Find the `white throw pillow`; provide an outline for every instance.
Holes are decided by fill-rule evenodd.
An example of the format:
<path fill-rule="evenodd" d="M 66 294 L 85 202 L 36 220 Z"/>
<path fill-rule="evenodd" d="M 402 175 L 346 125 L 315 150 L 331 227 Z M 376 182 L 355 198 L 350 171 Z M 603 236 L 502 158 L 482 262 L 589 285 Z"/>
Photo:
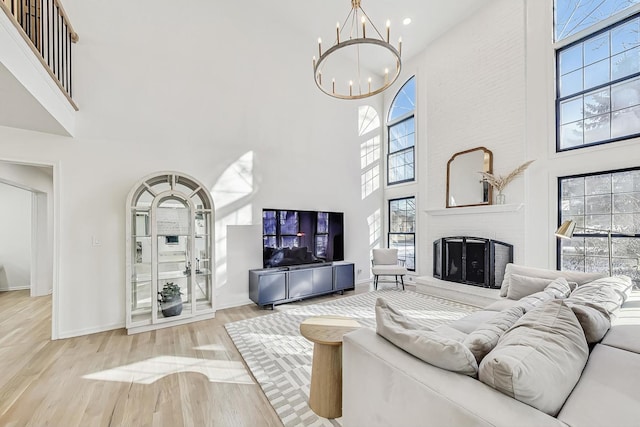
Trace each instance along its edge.
<path fill-rule="evenodd" d="M 564 304 L 563 300 L 552 300 L 522 316 L 499 340 L 497 346 L 485 357 L 480 365 L 479 377 L 481 381 L 505 394 L 544 412 L 552 416 L 556 416 L 579 379 L 588 358 L 588 347 L 581 326 L 572 310 Z"/>
<path fill-rule="evenodd" d="M 554 281 L 554 279 L 550 279 L 526 276 L 512 273 L 509 288 L 508 286 L 507 298 L 515 300 L 518 300 L 529 295 L 545 290 L 548 285 Z"/>
<path fill-rule="evenodd" d="M 573 311 L 582 327 L 587 343 L 591 344 L 600 342 L 611 326 L 610 317 L 606 309 L 596 304 L 585 302 L 573 302 L 565 299 L 565 302 Z"/>
<path fill-rule="evenodd" d="M 382 298 L 378 298 L 376 302 L 376 332 L 395 345 L 422 360 L 437 367 L 466 375 L 473 376 L 477 375 L 478 366 L 475 358 L 468 348 L 459 341 L 457 336 L 451 337 L 443 334 L 443 331 L 435 331 L 422 328 L 418 330 L 413 322 L 407 321 L 406 317 L 392 307 Z"/>
<path fill-rule="evenodd" d="M 599 281 L 595 281 L 578 287 L 573 291 L 567 299 L 568 302 L 579 303 L 577 302 L 587 303 L 591 303 L 605 308 L 608 313 L 613 313 L 620 308 L 624 301 L 623 296 L 612 287 L 597 283 Z"/>
<path fill-rule="evenodd" d="M 550 292 L 554 294 L 555 298 L 559 299 L 566 298 L 570 295 L 572 289 L 570 285 L 567 280 L 563 277 L 559 277 L 554 280 L 544 289 L 546 292 Z"/>
<path fill-rule="evenodd" d="M 523 308 L 525 313 L 526 313 L 548 301 L 555 299 L 554 295 L 550 292 L 540 291 L 525 297 L 517 301 L 517 305 Z"/>
<path fill-rule="evenodd" d="M 499 339 L 504 333 L 508 329 L 524 314 L 524 310 L 522 306 L 517 306 L 501 311 L 488 321 L 479 325 L 477 329 L 472 332 L 464 339 L 463 343 L 474 355 L 478 363 L 497 345 Z"/>
<path fill-rule="evenodd" d="M 505 273 L 500 292 L 500 296 L 506 297 L 507 295 L 512 273 L 519 274 L 524 276 L 551 279 L 555 279 L 558 277 L 564 277 L 569 282 L 574 282 L 580 285 L 606 276 L 605 274 L 599 273 L 590 273 L 571 271 L 562 271 L 538 268 L 524 266 L 512 263 L 508 263 L 505 269 Z"/>

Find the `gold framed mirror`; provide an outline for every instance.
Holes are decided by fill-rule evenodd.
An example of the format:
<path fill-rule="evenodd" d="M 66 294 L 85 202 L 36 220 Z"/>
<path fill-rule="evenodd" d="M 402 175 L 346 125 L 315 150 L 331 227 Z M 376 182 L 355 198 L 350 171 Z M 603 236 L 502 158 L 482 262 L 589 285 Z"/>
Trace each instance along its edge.
<path fill-rule="evenodd" d="M 447 164 L 446 207 L 451 208 L 469 206 L 490 205 L 492 198 L 492 187 L 482 177 L 479 172 L 493 173 L 493 159 L 492 152 L 484 147 L 478 147 L 456 153 L 451 157 Z"/>

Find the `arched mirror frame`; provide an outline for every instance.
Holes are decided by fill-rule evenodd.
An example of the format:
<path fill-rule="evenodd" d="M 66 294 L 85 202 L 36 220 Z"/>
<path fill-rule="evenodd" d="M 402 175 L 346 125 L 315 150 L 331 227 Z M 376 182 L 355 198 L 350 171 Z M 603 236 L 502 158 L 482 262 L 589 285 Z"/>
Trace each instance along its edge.
<path fill-rule="evenodd" d="M 126 245 L 127 262 L 126 267 L 126 326 L 129 333 L 138 332 L 215 317 L 214 294 L 215 263 L 214 242 L 215 207 L 210 193 L 204 185 L 192 177 L 178 172 L 168 171 L 149 175 L 138 182 L 132 189 L 127 198 Z M 166 239 L 166 244 L 176 244 L 167 237 L 178 241 L 176 249 L 184 252 L 182 260 L 167 260 L 169 265 L 179 265 L 178 272 L 167 280 L 176 280 L 184 284 L 182 313 L 173 317 L 163 317 L 156 296 L 171 273 L 162 271 L 159 249 L 164 246 L 159 241 Z M 175 232 L 166 230 L 172 225 L 164 223 L 165 231 L 158 228 L 160 205 L 172 199 L 182 204 L 187 212 L 184 218 L 175 218 Z M 139 298 L 151 300 L 140 305 Z M 173 256 L 177 254 L 163 254 Z"/>
<path fill-rule="evenodd" d="M 490 205 L 492 202 L 492 187 L 482 177 L 478 172 L 483 171 L 489 173 L 493 173 L 493 156 L 491 151 L 485 147 L 482 146 L 455 153 L 449 160 L 447 164 L 446 198 L 446 208 L 454 208 L 470 206 L 475 206 Z M 482 189 L 484 197 L 482 202 L 472 203 L 450 204 L 452 187 L 451 183 L 452 179 L 451 172 L 451 164 L 457 157 L 474 152 L 476 151 L 480 151 L 484 152 L 483 164 L 478 166 L 478 170 L 469 170 L 469 179 L 477 180 L 483 187 Z"/>

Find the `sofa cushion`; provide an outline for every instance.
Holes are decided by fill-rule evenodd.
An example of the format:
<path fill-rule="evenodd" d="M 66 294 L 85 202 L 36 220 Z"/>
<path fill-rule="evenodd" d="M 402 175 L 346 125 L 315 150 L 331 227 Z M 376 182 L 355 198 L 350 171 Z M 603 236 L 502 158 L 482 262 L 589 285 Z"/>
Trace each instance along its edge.
<path fill-rule="evenodd" d="M 604 345 L 599 344 L 594 347 L 580 379 L 558 415 L 558 419 L 571 426 L 609 426 L 624 427 L 638 426 L 640 422 L 640 395 L 638 391 L 638 379 L 640 375 L 640 355 Z"/>
<path fill-rule="evenodd" d="M 571 271 L 563 271 L 529 267 L 510 263 L 506 265 L 505 273 L 500 292 L 500 296 L 506 297 L 510 286 L 511 274 L 517 274 L 530 277 L 535 277 L 554 280 L 559 277 L 563 277 L 569 282 L 574 282 L 580 285 L 606 276 L 605 274 L 599 273 L 590 273 Z"/>
<path fill-rule="evenodd" d="M 479 371 L 479 379 L 488 385 L 518 400 L 553 416 L 557 414 L 579 379 L 588 357 L 588 347 L 581 326 L 571 309 L 564 304 L 563 300 L 552 300 L 522 316 L 500 339 L 497 346 L 482 361 Z"/>
<path fill-rule="evenodd" d="M 638 318 L 635 324 L 621 324 L 612 326 L 601 342 L 601 344 L 636 353 L 640 356 L 640 318 Z"/>
<path fill-rule="evenodd" d="M 518 301 L 511 300 L 507 298 L 502 298 L 484 307 L 484 310 L 495 311 L 502 311 L 513 307 L 518 305 Z"/>
<path fill-rule="evenodd" d="M 468 347 L 475 357 L 478 363 L 496 346 L 499 339 L 504 333 L 508 329 L 524 314 L 524 310 L 521 306 L 516 306 L 500 312 L 488 321 L 480 325 L 464 339 L 463 344 Z"/>
<path fill-rule="evenodd" d="M 553 294 L 549 292 L 544 291 L 540 291 L 530 295 L 521 299 L 517 302 L 517 306 L 523 307 L 525 313 L 539 306 L 548 301 L 555 299 Z"/>
<path fill-rule="evenodd" d="M 479 310 L 468 315 L 462 318 L 449 323 L 449 326 L 465 333 L 468 334 L 474 331 L 479 325 L 488 321 L 492 318 L 497 315 L 497 311 L 487 310 Z"/>
<path fill-rule="evenodd" d="M 510 286 L 508 287 L 507 298 L 517 300 L 540 291 L 542 291 L 555 279 L 550 279 L 525 276 L 517 274 L 511 274 Z"/>
<path fill-rule="evenodd" d="M 544 290 L 544 291 L 552 293 L 558 299 L 567 298 L 575 287 L 577 287 L 577 283 L 573 288 L 564 277 L 558 277 L 549 284 Z"/>
<path fill-rule="evenodd" d="M 476 376 L 478 368 L 476 360 L 470 350 L 454 337 L 444 335 L 442 331 L 437 331 L 420 328 L 415 328 L 414 324 L 406 319 L 404 315 L 392 307 L 382 298 L 378 298 L 376 302 L 376 332 L 383 337 L 398 347 L 426 362 L 437 367 L 470 376 Z"/>
<path fill-rule="evenodd" d="M 575 303 L 589 303 L 601 307 L 611 314 L 620 308 L 626 298 L 617 290 L 615 286 L 609 286 L 614 282 L 597 280 L 577 287 L 570 295 L 567 299 L 568 302 Z"/>
<path fill-rule="evenodd" d="M 600 342 L 610 328 L 611 326 L 610 317 L 608 312 L 600 306 L 589 303 L 576 303 L 569 301 L 564 301 L 572 310 L 576 316 L 584 332 L 587 343 L 591 344 Z"/>

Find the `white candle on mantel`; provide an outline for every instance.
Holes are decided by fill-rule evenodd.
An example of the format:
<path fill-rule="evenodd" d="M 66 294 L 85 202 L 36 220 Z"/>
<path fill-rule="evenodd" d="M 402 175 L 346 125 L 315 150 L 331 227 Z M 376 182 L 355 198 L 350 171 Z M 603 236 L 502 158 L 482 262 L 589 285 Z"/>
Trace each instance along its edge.
<path fill-rule="evenodd" d="M 389 43 L 390 37 L 390 20 L 387 20 L 386 23 L 386 32 L 387 30 L 386 39 L 387 43 Z"/>
<path fill-rule="evenodd" d="M 318 38 L 318 42 L 319 56 L 322 56 L 321 45 L 322 41 L 321 38 Z"/>

